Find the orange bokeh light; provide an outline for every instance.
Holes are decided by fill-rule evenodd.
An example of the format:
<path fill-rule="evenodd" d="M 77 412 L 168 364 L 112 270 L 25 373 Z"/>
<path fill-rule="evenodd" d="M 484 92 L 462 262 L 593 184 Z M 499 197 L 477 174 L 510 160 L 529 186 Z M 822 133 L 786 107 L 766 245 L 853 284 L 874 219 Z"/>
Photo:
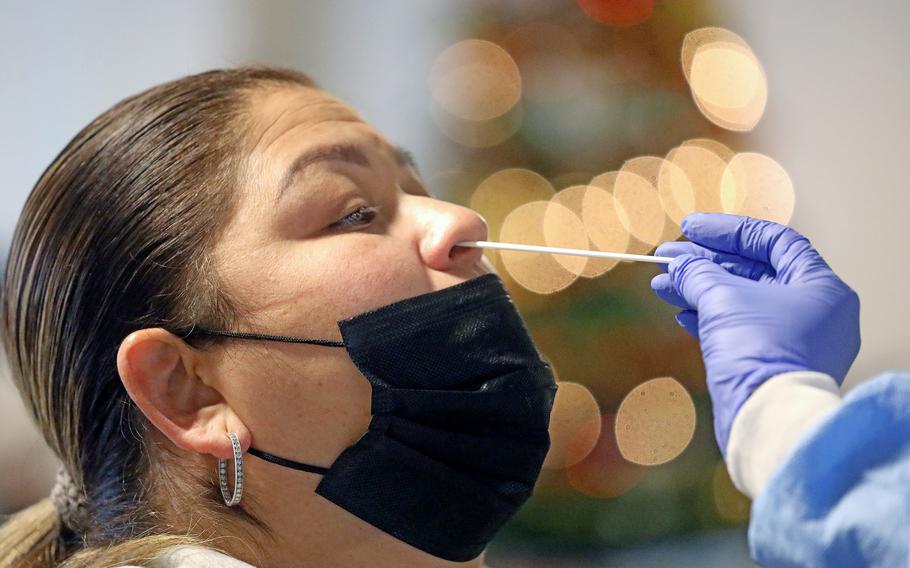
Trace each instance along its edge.
<path fill-rule="evenodd" d="M 582 221 L 566 207 L 552 201 L 534 201 L 522 205 L 510 212 L 503 222 L 500 231 L 500 238 L 502 242 L 549 246 L 564 248 L 586 249 L 589 243 Z M 501 262 L 513 280 L 527 290 L 540 294 L 551 294 L 562 290 L 572 284 L 583 270 L 587 261 L 587 257 L 559 255 L 536 252 L 500 250 Z"/>
<path fill-rule="evenodd" d="M 431 69 L 430 84 L 433 98 L 445 111 L 461 119 L 478 121 L 489 120 L 505 114 L 517 104 L 521 96 L 522 84 L 518 66 L 508 52 L 493 42 L 476 39 L 469 39 L 458 42 L 446 49 L 438 56 Z"/>
<path fill-rule="evenodd" d="M 632 389 L 623 400 L 617 412 L 615 429 L 618 446 L 622 456 L 630 462 L 650 466 L 659 465 L 672 460 L 682 453 L 692 440 L 696 423 L 696 413 L 693 400 L 683 385 L 668 376 L 647 381 Z"/>
<path fill-rule="evenodd" d="M 549 451 L 542 467 L 548 469 L 562 469 L 572 466 L 586 457 L 594 448 L 600 435 L 600 412 L 598 404 L 592 393 L 582 384 L 569 382 L 559 382 L 550 420 L 549 430 L 551 442 Z"/>
<path fill-rule="evenodd" d="M 681 54 L 683 72 L 689 84 L 694 102 L 705 118 L 726 129 L 736 131 L 749 131 L 755 127 L 764 113 L 768 95 L 768 85 L 764 69 L 749 46 L 740 36 L 726 29 L 715 27 L 707 27 L 692 31 L 684 38 Z"/>
<path fill-rule="evenodd" d="M 654 5 L 654 0 L 577 0 L 578 4 L 587 15 L 599 23 L 617 27 L 629 27 L 643 22 L 649 19 L 653 13 Z"/>

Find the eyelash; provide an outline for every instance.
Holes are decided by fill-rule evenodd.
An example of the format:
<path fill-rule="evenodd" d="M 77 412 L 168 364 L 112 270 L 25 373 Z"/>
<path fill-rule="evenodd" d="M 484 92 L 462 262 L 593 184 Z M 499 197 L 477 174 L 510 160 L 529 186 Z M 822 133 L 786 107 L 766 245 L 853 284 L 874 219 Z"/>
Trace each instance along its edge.
<path fill-rule="evenodd" d="M 331 227 L 346 226 L 362 226 L 367 225 L 373 221 L 378 213 L 380 207 L 359 207 L 359 208 L 350 213 L 332 224 Z M 349 221 L 356 216 L 360 216 L 360 220 Z M 364 215 L 367 219 L 363 219 Z"/>

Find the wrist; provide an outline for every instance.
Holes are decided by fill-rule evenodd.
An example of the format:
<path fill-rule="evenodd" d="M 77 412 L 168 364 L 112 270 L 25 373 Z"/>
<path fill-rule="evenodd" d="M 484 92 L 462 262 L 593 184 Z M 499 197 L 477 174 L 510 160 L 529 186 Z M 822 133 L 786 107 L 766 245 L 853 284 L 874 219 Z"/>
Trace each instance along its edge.
<path fill-rule="evenodd" d="M 732 425 L 725 461 L 735 486 L 746 495 L 754 498 L 761 492 L 768 479 L 784 462 L 803 436 L 835 408 L 839 407 L 841 400 L 839 389 L 835 379 L 823 373 L 804 371 L 786 373 L 773 377 L 767 381 L 743 404 Z"/>
<path fill-rule="evenodd" d="M 775 377 L 789 373 L 813 372 L 804 365 L 779 362 L 770 363 L 752 359 L 739 363 L 738 367 L 745 370 L 723 373 L 712 373 L 709 368 L 707 384 L 713 407 L 716 440 L 723 456 L 726 454 L 730 433 L 733 423 L 746 401 L 765 383 Z"/>

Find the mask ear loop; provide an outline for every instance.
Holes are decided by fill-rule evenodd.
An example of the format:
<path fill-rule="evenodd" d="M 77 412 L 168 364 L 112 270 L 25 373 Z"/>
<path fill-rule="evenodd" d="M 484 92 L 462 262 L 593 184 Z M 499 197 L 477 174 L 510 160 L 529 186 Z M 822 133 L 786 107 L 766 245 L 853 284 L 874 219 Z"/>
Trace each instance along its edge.
<path fill-rule="evenodd" d="M 321 467 L 294 461 L 261 451 L 251 447 L 249 448 L 248 453 L 259 458 L 279 466 L 320 475 L 325 475 L 329 472 L 328 468 Z"/>
<path fill-rule="evenodd" d="M 180 336 L 184 339 L 194 336 L 220 337 L 247 340 L 277 341 L 289 343 L 306 344 L 334 347 L 344 347 L 343 341 L 320 339 L 310 339 L 245 332 L 219 331 L 195 327 Z M 239 503 L 242 493 L 243 465 L 239 441 L 234 431 L 227 434 L 231 439 L 234 455 L 235 475 L 234 494 L 230 497 L 227 479 L 227 460 L 219 460 L 219 478 L 222 494 L 226 505 L 230 507 Z M 250 447 L 247 453 L 279 466 L 320 475 L 325 475 L 329 472 L 328 468 L 301 463 L 278 456 Z"/>

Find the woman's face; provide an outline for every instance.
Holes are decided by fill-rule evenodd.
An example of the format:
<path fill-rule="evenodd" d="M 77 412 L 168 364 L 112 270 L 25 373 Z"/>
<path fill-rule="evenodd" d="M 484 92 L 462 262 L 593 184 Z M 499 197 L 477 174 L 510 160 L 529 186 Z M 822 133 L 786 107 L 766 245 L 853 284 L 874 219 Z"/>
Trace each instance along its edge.
<path fill-rule="evenodd" d="M 286 86 L 253 95 L 251 145 L 240 188 L 238 206 L 213 254 L 227 292 L 244 310 L 242 330 L 309 338 L 341 339 L 337 321 L 389 303 L 448 287 L 492 270 L 482 258 L 480 249 L 454 247 L 458 241 L 486 239 L 486 223 L 474 211 L 430 197 L 407 158 L 349 107 L 319 89 Z M 207 377 L 251 432 L 254 447 L 294 460 L 327 467 L 365 432 L 370 419 L 370 386 L 342 348 L 271 342 L 228 340 L 212 351 L 206 361 Z"/>

